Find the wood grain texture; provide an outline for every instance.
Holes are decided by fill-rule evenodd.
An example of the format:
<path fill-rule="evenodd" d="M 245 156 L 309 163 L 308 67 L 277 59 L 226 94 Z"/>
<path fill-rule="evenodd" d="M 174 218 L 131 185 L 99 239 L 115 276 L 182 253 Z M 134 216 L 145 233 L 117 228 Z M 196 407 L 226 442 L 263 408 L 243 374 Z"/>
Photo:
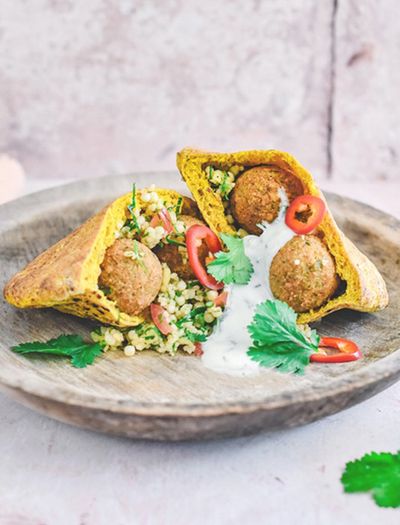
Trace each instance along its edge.
<path fill-rule="evenodd" d="M 60 420 L 95 430 L 133 437 L 152 439 L 196 439 L 248 434 L 264 428 L 273 429 L 302 424 L 342 409 L 370 396 L 394 382 L 400 374 L 400 334 L 398 328 L 398 317 L 400 309 L 400 222 L 370 207 L 346 199 L 330 196 L 332 210 L 346 234 L 368 254 L 382 272 L 387 282 L 391 299 L 390 308 L 376 315 L 339 311 L 317 324 L 320 334 L 347 337 L 358 342 L 367 356 L 363 361 L 338 366 L 309 366 L 305 377 L 294 377 L 267 370 L 254 378 L 235 378 L 214 373 L 204 368 L 199 359 L 182 355 L 172 358 L 147 352 L 128 359 L 121 353 L 110 353 L 101 358 L 96 365 L 82 370 L 75 370 L 60 359 L 25 358 L 9 352 L 10 345 L 35 339 L 43 339 L 70 332 L 85 334 L 93 327 L 92 323 L 49 310 L 19 311 L 2 302 L 0 312 L 0 380 L 3 390 L 27 405 Z M 71 230 L 106 202 L 129 189 L 133 177 L 113 177 L 83 182 L 42 192 L 7 204 L 0 208 L 0 286 L 28 260 Z M 168 174 L 142 174 L 134 177 L 141 187 L 153 181 L 159 185 L 169 185 L 182 192 L 182 184 L 174 173 Z"/>

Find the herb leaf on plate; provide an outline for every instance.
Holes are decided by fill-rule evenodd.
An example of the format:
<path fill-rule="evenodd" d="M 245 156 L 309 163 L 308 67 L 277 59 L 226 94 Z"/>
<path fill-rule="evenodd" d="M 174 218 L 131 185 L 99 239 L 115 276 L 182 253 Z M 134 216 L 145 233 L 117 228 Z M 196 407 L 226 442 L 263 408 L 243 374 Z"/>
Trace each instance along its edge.
<path fill-rule="evenodd" d="M 396 454 L 385 452 L 379 453 L 373 452 L 365 455 L 361 458 L 351 462 L 347 463 L 341 479 L 345 492 L 349 493 L 364 492 L 371 492 L 374 500 L 378 506 L 395 508 L 400 507 L 400 450 Z"/>
<path fill-rule="evenodd" d="M 63 335 L 45 342 L 39 342 L 39 341 L 20 344 L 11 348 L 12 351 L 22 354 L 43 354 L 50 355 L 67 356 L 71 358 L 71 363 L 74 367 L 83 368 L 93 363 L 95 358 L 102 353 L 103 348 L 100 343 L 85 343 L 81 336 L 77 335 Z"/>
<path fill-rule="evenodd" d="M 309 363 L 310 355 L 317 351 L 320 339 L 315 330 L 307 330 L 297 324 L 297 314 L 288 304 L 278 300 L 267 300 L 257 306 L 253 320 L 248 327 L 253 343 L 247 353 L 252 360 L 259 362 L 261 366 L 275 368 L 281 372 L 303 374 L 305 368 Z"/>
<path fill-rule="evenodd" d="M 243 239 L 226 234 L 219 234 L 229 251 L 226 252 L 222 251 L 215 253 L 215 259 L 207 265 L 207 271 L 218 281 L 227 284 L 235 283 L 238 284 L 248 284 L 252 275 L 254 270 L 251 261 L 245 253 Z"/>

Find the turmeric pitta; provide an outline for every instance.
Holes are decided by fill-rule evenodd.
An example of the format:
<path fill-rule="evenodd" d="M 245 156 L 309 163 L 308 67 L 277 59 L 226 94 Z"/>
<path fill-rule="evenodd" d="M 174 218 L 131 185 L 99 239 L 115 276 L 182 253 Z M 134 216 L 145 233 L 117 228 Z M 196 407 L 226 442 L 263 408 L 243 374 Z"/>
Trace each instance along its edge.
<path fill-rule="evenodd" d="M 209 165 L 226 171 L 233 166 L 242 166 L 246 168 L 264 165 L 275 167 L 282 171 L 295 176 L 302 182 L 304 193 L 319 197 L 325 201 L 323 194 L 317 187 L 310 173 L 292 156 L 284 152 L 273 150 L 259 150 L 231 153 L 215 153 L 186 148 L 177 154 L 177 166 L 199 207 L 204 219 L 215 233 L 233 233 L 237 231 L 228 223 L 221 197 L 211 186 L 204 169 Z M 319 308 L 300 314 L 298 318 L 300 323 L 309 323 L 339 309 L 348 308 L 366 312 L 372 312 L 385 308 L 388 303 L 388 296 L 384 280 L 372 262 L 362 253 L 355 246 L 339 229 L 328 208 L 325 216 L 318 229 L 335 261 L 338 275 L 345 284 L 345 291 Z"/>
<path fill-rule="evenodd" d="M 131 193 L 117 199 L 88 220 L 74 231 L 41 254 L 10 280 L 4 290 L 4 297 L 11 304 L 20 308 L 35 308 L 52 307 L 64 312 L 120 327 L 136 326 L 144 321 L 143 316 L 131 316 L 119 310 L 115 302 L 110 300 L 97 285 L 101 271 L 100 267 L 107 249 L 114 242 L 118 224 L 125 221 L 128 206 L 131 200 Z M 174 191 L 163 189 L 155 189 L 168 206 L 175 206 L 182 195 Z M 182 214 L 198 216 L 197 207 L 193 200 L 183 196 Z M 142 207 L 141 195 L 144 190 L 137 190 L 137 205 Z"/>

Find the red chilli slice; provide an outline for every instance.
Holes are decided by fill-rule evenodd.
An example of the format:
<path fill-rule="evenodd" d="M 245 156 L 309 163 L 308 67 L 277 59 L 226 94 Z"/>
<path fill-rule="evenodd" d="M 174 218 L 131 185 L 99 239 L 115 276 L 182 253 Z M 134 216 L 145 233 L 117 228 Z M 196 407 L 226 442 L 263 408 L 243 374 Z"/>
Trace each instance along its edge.
<path fill-rule="evenodd" d="M 212 254 L 221 251 L 222 247 L 217 235 L 209 228 L 203 225 L 193 225 L 186 231 L 186 244 L 188 255 L 190 265 L 196 277 L 203 286 L 213 290 L 219 290 L 225 285 L 216 281 L 214 277 L 209 274 L 199 258 L 198 251 L 202 241 L 205 241 L 208 249 Z"/>
<path fill-rule="evenodd" d="M 323 337 L 320 341 L 318 352 L 311 355 L 310 360 L 311 362 L 326 363 L 339 363 L 355 361 L 362 358 L 362 354 L 358 346 L 353 341 L 345 339 L 332 337 Z M 323 350 L 325 348 L 330 348 L 337 349 L 338 353 L 328 353 Z"/>
<path fill-rule="evenodd" d="M 287 209 L 285 219 L 286 225 L 296 233 L 300 235 L 312 232 L 321 222 L 324 216 L 326 210 L 326 206 L 323 200 L 317 197 L 310 195 L 302 195 L 295 198 Z"/>

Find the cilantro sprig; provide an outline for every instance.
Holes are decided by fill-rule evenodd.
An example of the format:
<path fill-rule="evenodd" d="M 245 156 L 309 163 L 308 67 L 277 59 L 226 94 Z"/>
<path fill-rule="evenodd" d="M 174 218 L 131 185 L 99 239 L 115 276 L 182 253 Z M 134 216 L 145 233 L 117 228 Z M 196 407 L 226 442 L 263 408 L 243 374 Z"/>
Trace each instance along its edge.
<path fill-rule="evenodd" d="M 16 353 L 23 354 L 34 354 L 53 355 L 69 357 L 73 366 L 77 368 L 83 368 L 94 363 L 96 357 L 102 353 L 104 347 L 99 343 L 85 343 L 81 336 L 77 335 L 63 335 L 45 342 L 38 342 L 40 341 L 24 343 L 12 347 L 11 350 Z"/>
<path fill-rule="evenodd" d="M 306 331 L 297 324 L 297 314 L 288 304 L 278 300 L 267 300 L 257 306 L 253 320 L 248 327 L 253 343 L 247 353 L 252 360 L 259 362 L 261 366 L 275 368 L 281 372 L 303 374 L 312 353 L 317 352 L 320 339 L 315 330 Z"/>
<path fill-rule="evenodd" d="M 381 453 L 372 452 L 363 456 L 362 458 L 347 463 L 341 479 L 345 492 L 349 493 L 366 492 L 371 492 L 374 500 L 378 506 L 396 508 L 400 507 L 400 450 L 396 453 L 383 452 Z"/>
<path fill-rule="evenodd" d="M 252 263 L 245 253 L 243 242 L 243 239 L 222 233 L 220 236 L 227 247 L 229 251 L 225 252 L 221 251 L 215 254 L 215 259 L 207 265 L 208 272 L 218 281 L 227 284 L 235 283 L 238 284 L 248 284 L 254 271 Z"/>

